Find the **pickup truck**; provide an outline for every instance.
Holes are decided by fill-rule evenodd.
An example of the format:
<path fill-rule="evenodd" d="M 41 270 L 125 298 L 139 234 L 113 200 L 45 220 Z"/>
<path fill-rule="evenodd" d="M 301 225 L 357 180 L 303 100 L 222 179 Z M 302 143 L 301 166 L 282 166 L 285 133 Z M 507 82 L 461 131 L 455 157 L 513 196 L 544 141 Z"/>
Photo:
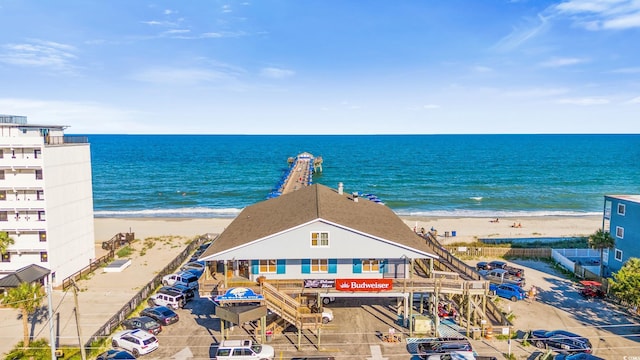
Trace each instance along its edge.
<path fill-rule="evenodd" d="M 525 279 L 523 278 L 511 275 L 507 270 L 503 269 L 493 269 L 491 270 L 480 270 L 479 272 L 482 277 L 494 284 L 514 284 L 524 288 L 525 284 Z"/>
<path fill-rule="evenodd" d="M 524 269 L 515 267 L 509 265 L 503 261 L 493 261 L 489 262 L 478 262 L 476 266 L 477 270 L 485 270 L 502 269 L 507 270 L 509 274 L 518 277 L 524 277 Z"/>

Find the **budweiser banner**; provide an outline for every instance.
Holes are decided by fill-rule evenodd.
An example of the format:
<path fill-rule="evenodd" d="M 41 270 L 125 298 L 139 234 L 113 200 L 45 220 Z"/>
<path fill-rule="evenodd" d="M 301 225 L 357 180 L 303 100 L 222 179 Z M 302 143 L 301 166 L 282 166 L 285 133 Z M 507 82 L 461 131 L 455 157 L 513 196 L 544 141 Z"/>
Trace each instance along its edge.
<path fill-rule="evenodd" d="M 392 283 L 393 279 L 336 279 L 335 285 L 337 290 L 342 291 L 357 292 L 372 292 L 389 291 L 393 289 Z"/>

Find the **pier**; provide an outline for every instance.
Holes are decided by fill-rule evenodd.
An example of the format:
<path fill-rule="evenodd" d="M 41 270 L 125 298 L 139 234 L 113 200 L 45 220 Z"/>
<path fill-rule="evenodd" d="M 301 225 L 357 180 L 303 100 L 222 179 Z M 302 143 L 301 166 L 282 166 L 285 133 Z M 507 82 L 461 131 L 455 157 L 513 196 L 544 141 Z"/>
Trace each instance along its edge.
<path fill-rule="evenodd" d="M 295 158 L 292 157 L 288 158 L 288 168 L 283 175 L 274 188 L 269 194 L 267 198 L 279 197 L 280 195 L 292 192 L 303 187 L 311 185 L 313 181 L 312 177 L 315 172 L 322 172 L 322 157 L 315 157 L 311 154 L 307 152 L 298 154 Z"/>

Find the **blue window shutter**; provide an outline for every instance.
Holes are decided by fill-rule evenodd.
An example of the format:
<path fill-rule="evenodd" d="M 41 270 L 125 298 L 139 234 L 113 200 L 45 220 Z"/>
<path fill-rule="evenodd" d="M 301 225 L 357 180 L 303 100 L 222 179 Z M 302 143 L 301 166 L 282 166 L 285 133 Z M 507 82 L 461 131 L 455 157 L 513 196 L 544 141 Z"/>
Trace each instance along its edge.
<path fill-rule="evenodd" d="M 310 259 L 302 259 L 301 266 L 301 273 L 305 274 L 309 274 L 311 266 L 310 267 L 311 261 Z"/>
<path fill-rule="evenodd" d="M 337 273 L 337 259 L 328 259 L 328 273 L 334 274 Z"/>
<path fill-rule="evenodd" d="M 387 260 L 380 260 L 379 271 L 381 273 L 385 273 L 386 266 L 387 262 Z"/>
<path fill-rule="evenodd" d="M 276 265 L 276 273 L 279 274 L 284 274 L 286 270 L 286 265 L 285 267 L 286 261 L 285 259 L 278 259 Z"/>
<path fill-rule="evenodd" d="M 353 259 L 353 273 L 356 274 L 362 273 L 362 263 L 361 259 Z"/>
<path fill-rule="evenodd" d="M 251 269 L 252 274 L 259 274 L 259 261 L 257 260 L 253 260 L 251 261 L 252 271 Z"/>

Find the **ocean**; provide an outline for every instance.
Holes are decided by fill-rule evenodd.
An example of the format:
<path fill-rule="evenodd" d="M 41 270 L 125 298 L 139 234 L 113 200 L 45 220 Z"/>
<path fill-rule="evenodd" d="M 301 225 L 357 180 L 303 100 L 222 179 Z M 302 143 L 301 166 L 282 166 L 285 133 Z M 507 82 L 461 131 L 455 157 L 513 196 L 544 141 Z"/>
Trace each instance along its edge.
<path fill-rule="evenodd" d="M 88 135 L 91 149 L 95 217 L 234 217 L 245 207 L 264 200 L 287 168 L 287 159 L 303 152 L 324 157 L 323 172 L 314 175 L 313 181 L 334 188 L 342 181 L 346 192 L 373 193 L 400 216 L 453 216 L 476 217 L 602 215 L 604 195 L 640 193 L 640 135 L 245 135 Z"/>

